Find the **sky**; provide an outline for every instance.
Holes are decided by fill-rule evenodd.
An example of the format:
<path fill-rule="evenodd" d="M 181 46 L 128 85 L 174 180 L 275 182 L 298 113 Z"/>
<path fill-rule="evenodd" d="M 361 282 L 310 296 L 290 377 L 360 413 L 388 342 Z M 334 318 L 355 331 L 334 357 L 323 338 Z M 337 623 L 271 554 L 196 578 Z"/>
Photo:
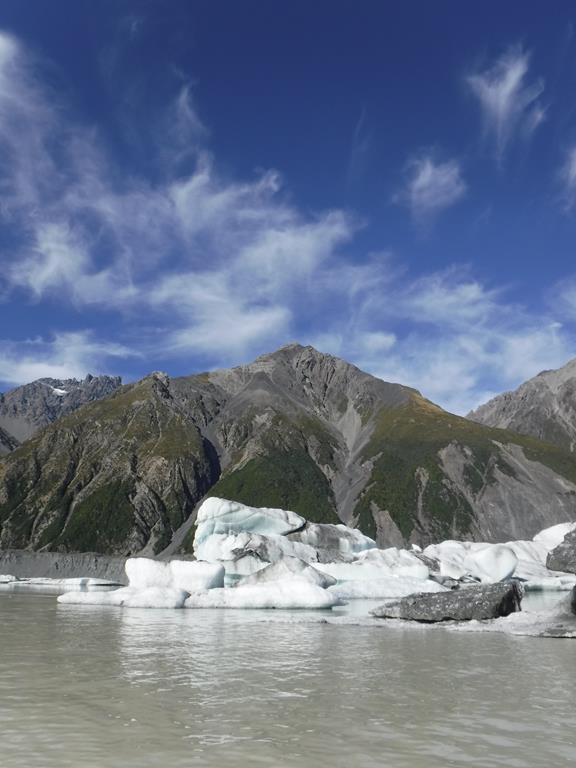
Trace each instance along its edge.
<path fill-rule="evenodd" d="M 294 340 L 335 354 L 384 379 L 413 386 L 447 409 L 461 414 L 541 371 L 561 366 L 576 355 L 576 9 L 572 2 L 516 2 L 333 0 L 138 0 L 2 0 L 0 7 L 0 391 L 40 377 L 68 378 L 109 372 L 130 381 L 158 369 L 175 376 L 244 363 Z"/>

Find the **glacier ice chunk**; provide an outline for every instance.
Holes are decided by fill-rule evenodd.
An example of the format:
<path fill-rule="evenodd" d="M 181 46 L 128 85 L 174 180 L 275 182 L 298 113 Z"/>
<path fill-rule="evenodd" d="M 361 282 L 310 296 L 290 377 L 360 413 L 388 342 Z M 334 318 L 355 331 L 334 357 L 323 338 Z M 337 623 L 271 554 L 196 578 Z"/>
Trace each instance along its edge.
<path fill-rule="evenodd" d="M 255 609 L 328 609 L 341 603 L 338 597 L 316 585 L 299 580 L 286 580 L 209 590 L 192 594 L 185 602 L 185 608 L 220 608 Z"/>
<path fill-rule="evenodd" d="M 473 549 L 469 551 L 463 562 L 463 567 L 466 573 L 478 579 L 483 583 L 495 583 L 510 578 L 514 573 L 518 563 L 518 558 L 512 549 L 505 545 L 496 544 L 494 545 L 487 545 L 483 548 Z"/>
<path fill-rule="evenodd" d="M 576 522 L 567 522 L 558 524 L 542 530 L 533 537 L 533 541 L 541 544 L 549 551 L 555 549 L 564 539 L 567 534 L 576 528 Z"/>
<path fill-rule="evenodd" d="M 169 566 L 172 578 L 171 583 L 171 587 L 191 592 L 215 588 L 223 587 L 225 571 L 223 566 L 218 563 L 212 563 L 200 561 L 171 560 Z"/>
<path fill-rule="evenodd" d="M 211 562 L 220 562 L 224 565 L 227 574 L 234 574 L 247 575 L 261 569 L 270 563 L 276 562 L 284 556 L 293 556 L 308 562 L 317 562 L 318 556 L 317 551 L 312 547 L 299 542 L 294 542 L 283 536 L 270 536 L 245 532 L 237 534 L 213 534 L 195 546 L 196 557 Z"/>
<path fill-rule="evenodd" d="M 310 546 L 317 550 L 328 550 L 332 552 L 338 552 L 342 554 L 355 555 L 366 550 L 375 549 L 376 542 L 358 530 L 342 524 L 325 524 L 307 523 L 301 530 L 290 535 L 290 539 Z"/>
<path fill-rule="evenodd" d="M 120 606 L 132 608 L 182 608 L 188 595 L 186 591 L 172 588 L 160 587 L 148 587 L 140 589 L 125 587 L 111 592 L 68 592 L 58 597 L 58 602 L 62 604 L 105 605 Z"/>
<path fill-rule="evenodd" d="M 143 557 L 128 558 L 125 563 L 125 571 L 128 577 L 130 587 L 138 589 L 143 589 L 151 587 L 156 587 L 171 588 L 173 577 L 169 562 L 158 561 Z"/>
<path fill-rule="evenodd" d="M 255 508 L 233 501 L 212 497 L 204 501 L 198 511 L 196 521 L 195 548 L 200 547 L 207 538 L 215 534 L 231 534 L 247 532 L 271 536 L 281 536 L 298 530 L 306 524 L 306 519 L 291 511 L 272 508 Z"/>
<path fill-rule="evenodd" d="M 385 578 L 379 578 L 371 580 L 363 580 L 349 581 L 330 587 L 328 591 L 341 600 L 358 599 L 371 599 L 398 598 L 420 593 L 432 593 L 448 591 L 447 588 L 432 580 L 424 580 L 407 576 L 396 576 L 392 575 Z"/>
<path fill-rule="evenodd" d="M 336 584 L 336 579 L 329 575 L 320 571 L 299 558 L 288 556 L 284 556 L 280 560 L 265 567 L 252 574 L 241 579 L 236 586 L 236 588 L 269 582 L 287 580 L 293 579 L 294 580 L 307 582 L 325 588 Z"/>

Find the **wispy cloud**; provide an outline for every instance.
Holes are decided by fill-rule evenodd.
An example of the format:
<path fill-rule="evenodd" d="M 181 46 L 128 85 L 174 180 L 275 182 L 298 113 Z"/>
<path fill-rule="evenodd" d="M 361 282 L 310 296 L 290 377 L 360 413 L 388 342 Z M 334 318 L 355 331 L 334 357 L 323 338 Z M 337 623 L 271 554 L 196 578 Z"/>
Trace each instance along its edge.
<path fill-rule="evenodd" d="M 441 212 L 455 204 L 465 196 L 467 187 L 463 179 L 460 164 L 455 160 L 448 160 L 444 162 L 436 162 L 430 153 L 424 153 L 412 159 L 407 166 L 405 183 L 403 187 L 394 198 L 396 202 L 406 205 L 410 210 L 415 221 L 422 223 L 429 221 Z"/>
<path fill-rule="evenodd" d="M 353 186 L 361 181 L 367 169 L 369 155 L 372 143 L 372 139 L 369 127 L 367 109 L 363 107 L 358 118 L 355 125 L 349 154 L 346 181 L 349 186 Z"/>
<path fill-rule="evenodd" d="M 186 363 L 187 368 L 237 362 L 296 338 L 341 355 L 379 376 L 419 387 L 427 396 L 452 409 L 463 413 L 496 390 L 512 386 L 541 368 L 558 366 L 576 352 L 567 331 L 556 323 L 553 310 L 537 317 L 506 299 L 506 295 L 459 268 L 414 276 L 391 253 L 347 253 L 362 222 L 345 210 L 304 211 L 285 192 L 281 175 L 272 169 L 245 180 L 224 175 L 207 147 L 208 134 L 194 104 L 193 91 L 185 81 L 166 108 L 166 124 L 173 126 L 170 143 L 163 131 L 154 155 L 160 169 L 154 180 L 115 168 L 97 131 L 77 124 L 37 75 L 33 59 L 18 41 L 0 34 L 0 210 L 4 247 L 0 252 L 0 292 L 4 301 L 28 299 L 39 313 L 45 301 L 48 313 L 55 304 L 93 322 L 93 331 L 57 330 L 52 338 L 0 341 L 0 380 L 14 384 L 43 376 L 66 377 L 124 368 L 122 360 L 136 354 L 155 368 L 157 361 Z M 405 184 L 398 197 L 418 222 L 427 222 L 463 198 L 467 189 L 457 160 L 439 160 L 428 153 L 415 158 L 406 170 Z"/>
<path fill-rule="evenodd" d="M 576 208 L 576 147 L 572 147 L 566 154 L 565 160 L 560 172 L 560 176 L 563 187 L 565 208 L 569 211 Z"/>
<path fill-rule="evenodd" d="M 331 332 L 314 338 L 319 347 L 352 360 L 359 366 L 388 381 L 395 381 L 416 387 L 426 396 L 451 411 L 464 414 L 497 393 L 517 386 L 543 369 L 559 367 L 576 354 L 576 346 L 569 330 L 556 320 L 552 312 L 536 317 L 522 306 L 506 300 L 505 293 L 486 286 L 460 269 L 431 274 L 413 281 L 408 275 L 397 275 L 383 296 L 380 290 L 368 291 L 358 297 L 353 318 L 342 328 L 332 327 Z M 384 343 L 380 345 L 371 343 L 381 335 Z"/>
<path fill-rule="evenodd" d="M 71 302 L 79 309 L 87 306 L 147 317 L 140 330 L 141 342 L 151 348 L 158 336 L 153 333 L 146 339 L 147 326 L 161 325 L 166 329 L 162 339 L 162 354 L 181 354 L 184 350 L 201 351 L 216 360 L 233 353 L 240 354 L 287 332 L 294 313 L 294 294 L 352 235 L 358 224 L 342 210 L 306 215 L 284 197 L 280 175 L 270 170 L 245 183 L 221 177 L 212 156 L 202 145 L 208 134 L 196 111 L 189 84 L 184 84 L 168 108 L 171 153 L 158 149 L 165 173 L 161 184 L 117 174 L 109 164 L 97 136 L 62 117 L 33 78 L 31 63 L 20 43 L 0 35 L 0 114 L 8 116 L 2 123 L 0 147 L 12 164 L 4 166 L 3 189 L 9 204 L 4 217 L 17 246 L 2 255 L 4 290 L 23 288 L 36 303 L 48 297 Z"/>
<path fill-rule="evenodd" d="M 124 360 L 135 355 L 134 351 L 123 345 L 97 339 L 91 331 L 57 333 L 49 339 L 39 337 L 16 342 L 11 340 L 0 340 L 0 381 L 10 385 L 17 385 L 47 377 L 59 379 L 74 378 L 82 378 L 88 373 L 97 371 L 103 373 L 109 370 L 110 359 L 116 358 Z"/>
<path fill-rule="evenodd" d="M 528 77 L 531 54 L 520 46 L 514 46 L 505 51 L 493 64 L 468 76 L 466 81 L 471 91 L 478 100 L 482 111 L 486 133 L 493 135 L 498 163 L 502 162 L 505 151 L 512 140 L 519 136 L 530 137 L 545 118 L 545 109 L 538 100 L 544 90 L 544 81 L 540 79 L 529 82 Z"/>

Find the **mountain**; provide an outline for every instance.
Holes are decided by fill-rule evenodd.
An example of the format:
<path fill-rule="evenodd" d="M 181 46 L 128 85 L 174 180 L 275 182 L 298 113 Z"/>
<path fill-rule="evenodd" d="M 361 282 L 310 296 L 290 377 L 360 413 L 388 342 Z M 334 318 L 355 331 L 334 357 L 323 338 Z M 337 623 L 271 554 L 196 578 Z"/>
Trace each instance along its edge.
<path fill-rule="evenodd" d="M 0 427 L 0 455 L 6 454 L 13 450 L 17 447 L 19 443 L 14 437 Z"/>
<path fill-rule="evenodd" d="M 31 437 L 41 428 L 55 421 L 62 416 L 75 410 L 86 403 L 102 398 L 110 394 L 121 385 L 121 377 L 100 376 L 96 377 L 89 375 L 82 381 L 74 379 L 60 380 L 49 378 L 40 379 L 0 395 L 0 453 L 12 450 L 20 443 Z"/>
<path fill-rule="evenodd" d="M 447 538 L 500 540 L 524 538 L 551 524 L 576 518 L 576 459 L 567 451 L 511 432 L 489 428 L 445 412 L 411 388 L 382 381 L 337 358 L 295 343 L 240 367 L 173 379 L 157 372 L 61 418 L 0 461 L 0 547 L 119 553 L 159 552 L 191 521 L 196 504 L 208 493 L 254 505 L 289 508 L 316 522 L 343 522 L 355 524 L 382 544 L 426 543 Z M 183 538 L 183 549 L 190 548 L 190 539 Z"/>
<path fill-rule="evenodd" d="M 558 370 L 546 371 L 527 381 L 514 391 L 505 393 L 496 397 L 469 414 L 468 418 L 488 426 L 508 429 L 525 435 L 529 435 L 573 452 L 576 446 L 576 358 Z"/>

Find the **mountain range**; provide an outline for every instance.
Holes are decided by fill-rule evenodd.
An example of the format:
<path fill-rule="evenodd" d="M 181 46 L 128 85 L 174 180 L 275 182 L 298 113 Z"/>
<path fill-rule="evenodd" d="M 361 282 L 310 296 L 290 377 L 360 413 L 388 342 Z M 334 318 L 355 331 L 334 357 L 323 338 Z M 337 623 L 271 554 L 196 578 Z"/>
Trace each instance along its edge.
<path fill-rule="evenodd" d="M 243 366 L 171 379 L 164 373 L 154 373 L 135 383 L 120 386 L 119 379 L 105 379 L 111 391 L 73 407 L 40 424 L 42 407 L 21 419 L 35 426 L 31 437 L 0 459 L 0 547 L 133 554 L 137 552 L 156 554 L 170 546 L 190 551 L 189 529 L 197 504 L 208 494 L 234 499 L 248 504 L 292 509 L 314 522 L 354 524 L 383 545 L 425 544 L 450 537 L 494 541 L 530 537 L 546 526 L 576 518 L 576 458 L 563 440 L 549 441 L 552 432 L 519 434 L 518 423 L 491 425 L 458 416 L 446 412 L 412 388 L 382 381 L 337 358 L 294 343 Z M 14 405 L 11 422 L 0 421 L 5 431 L 20 418 Z M 47 385 L 61 391 L 70 387 L 68 382 Z M 0 403 L 17 402 L 11 392 Z M 54 394 L 59 403 L 69 395 Z"/>
<path fill-rule="evenodd" d="M 576 360 L 572 360 L 560 369 L 544 371 L 526 382 L 514 391 L 500 395 L 468 414 L 468 418 L 488 426 L 508 429 L 552 443 L 573 453 L 576 445 Z"/>
<path fill-rule="evenodd" d="M 74 379 L 60 380 L 44 378 L 16 388 L 5 394 L 0 394 L 0 454 L 11 451 L 22 442 L 30 438 L 41 428 L 53 422 L 62 416 L 75 410 L 86 403 L 105 397 L 121 385 L 121 378 L 117 377 L 88 375 L 83 381 Z"/>

